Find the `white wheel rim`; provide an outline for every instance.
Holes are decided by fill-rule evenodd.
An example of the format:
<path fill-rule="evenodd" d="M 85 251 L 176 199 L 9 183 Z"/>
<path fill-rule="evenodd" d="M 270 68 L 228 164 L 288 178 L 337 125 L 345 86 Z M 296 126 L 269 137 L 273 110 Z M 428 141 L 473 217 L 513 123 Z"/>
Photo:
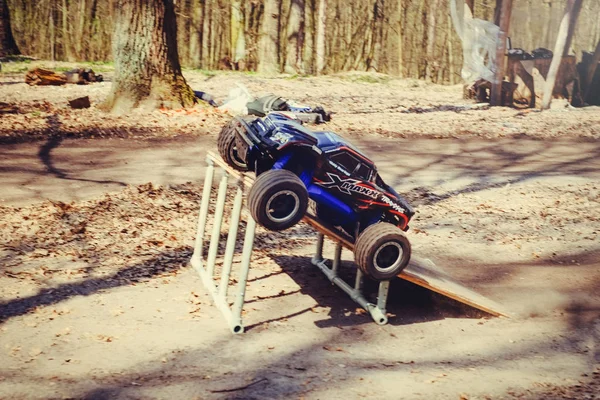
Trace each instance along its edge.
<path fill-rule="evenodd" d="M 402 247 L 399 243 L 395 242 L 387 242 L 378 247 L 374 255 L 373 260 L 374 265 L 375 269 L 380 272 L 385 273 L 393 270 L 399 267 L 402 261 L 403 251 Z M 389 247 L 393 247 L 398 250 L 398 254 L 396 259 L 391 265 L 387 266 L 380 266 L 378 263 L 378 257 L 382 251 L 387 250 L 385 249 Z"/>
<path fill-rule="evenodd" d="M 266 207 L 266 214 L 268 218 L 272 221 L 276 223 L 284 223 L 289 221 L 293 219 L 298 211 L 300 207 L 300 200 L 297 194 L 290 190 L 284 190 L 276 193 L 271 196 L 267 202 Z M 294 202 L 294 206 L 291 212 L 287 213 L 285 216 L 279 217 L 272 215 L 277 211 L 273 209 L 273 203 L 277 198 L 282 196 L 289 196 L 293 198 Z"/>

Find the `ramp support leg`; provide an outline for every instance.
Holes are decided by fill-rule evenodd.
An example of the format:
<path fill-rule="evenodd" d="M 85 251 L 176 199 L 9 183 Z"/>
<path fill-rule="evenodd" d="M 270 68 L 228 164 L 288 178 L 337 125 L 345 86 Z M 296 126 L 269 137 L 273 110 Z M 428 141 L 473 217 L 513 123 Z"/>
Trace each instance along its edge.
<path fill-rule="evenodd" d="M 211 296 L 216 306 L 224 316 L 234 334 L 243 333 L 244 329 L 241 316 L 244 303 L 246 287 L 254 241 L 256 224 L 252 218 L 248 218 L 244 240 L 236 294 L 231 307 L 228 298 L 228 288 L 232 267 L 238 231 L 240 225 L 243 200 L 242 177 L 239 179 L 229 221 L 229 228 L 219 283 L 217 288 L 215 281 L 217 258 L 227 195 L 229 173 L 226 168 L 216 162 L 223 172 L 220 182 L 212 221 L 213 225 L 207 254 L 204 258 L 204 237 L 209 217 L 209 212 L 214 172 L 215 161 L 210 155 L 207 159 L 208 166 L 204 183 L 197 232 L 191 264 L 200 276 L 203 284 Z"/>
<path fill-rule="evenodd" d="M 368 302 L 362 293 L 363 275 L 362 271 L 358 268 L 354 288 L 337 275 L 337 272 L 341 262 L 342 245 L 336 242 L 335 255 L 332 264 L 332 268 L 328 267 L 322 253 L 323 251 L 324 235 L 320 233 L 318 235 L 316 253 L 312 260 L 312 264 L 318 267 L 327 277 L 330 281 L 345 292 L 358 304 L 370 314 L 372 318 L 377 324 L 382 325 L 386 324 L 388 320 L 386 314 L 386 305 L 389 286 L 389 281 L 384 281 L 380 282 L 378 294 L 378 301 L 376 305 Z"/>
<path fill-rule="evenodd" d="M 212 183 L 214 174 L 214 162 L 209 158 L 207 158 L 207 166 L 203 189 L 201 204 L 194 250 L 192 257 L 193 261 L 198 263 L 202 259 L 203 253 L 203 239 L 205 231 L 208 213 Z"/>

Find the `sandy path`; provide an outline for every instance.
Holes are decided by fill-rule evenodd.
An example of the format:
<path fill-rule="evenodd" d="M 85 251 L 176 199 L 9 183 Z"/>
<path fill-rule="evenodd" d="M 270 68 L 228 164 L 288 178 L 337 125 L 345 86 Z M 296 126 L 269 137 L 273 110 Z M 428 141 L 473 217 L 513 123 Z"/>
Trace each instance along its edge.
<path fill-rule="evenodd" d="M 82 243 L 85 258 L 78 259 L 58 245 L 26 259 L 4 250 L 7 274 L 0 281 L 5 290 L 0 305 L 0 351 L 4 360 L 0 372 L 0 397 L 21 398 L 245 398 L 448 398 L 590 398 L 597 392 L 600 357 L 599 289 L 597 221 L 585 219 L 586 215 L 600 215 L 597 197 L 600 168 L 598 143 L 573 138 L 550 142 L 512 139 L 427 140 L 421 139 L 362 141 L 357 143 L 375 158 L 385 178 L 407 193 L 419 210 L 411 235 L 415 251 L 444 266 L 452 276 L 515 311 L 515 319 L 482 319 L 482 315 L 400 282 L 394 283 L 388 309 L 393 315 L 388 326 L 376 326 L 347 298 L 316 273 L 307 260 L 313 250 L 303 231 L 262 237 L 253 265 L 245 316 L 249 331 L 241 337 L 231 337 L 219 313 L 211 304 L 194 272 L 188 268 L 198 194 L 153 195 L 145 189 L 121 196 L 122 184 L 200 182 L 203 155 L 213 147 L 211 138 L 155 142 L 85 140 L 3 146 L 0 173 L 4 205 L 32 206 L 9 214 L 15 223 L 28 215 L 54 215 L 38 202 L 46 198 L 64 201 L 91 199 L 91 206 L 100 208 L 86 230 L 100 232 L 97 242 Z M 112 238 L 111 227 L 120 223 L 127 228 L 141 217 L 145 219 L 141 240 Z M 163 250 L 141 243 L 170 235 L 178 240 Z M 553 212 L 566 215 L 560 232 L 550 231 Z M 228 393 L 212 392 L 255 383 L 247 389 Z M 142 261 L 122 259 L 119 254 L 133 254 Z M 564 199 L 559 208 L 554 199 Z M 45 232 L 37 243 L 44 244 Z"/>

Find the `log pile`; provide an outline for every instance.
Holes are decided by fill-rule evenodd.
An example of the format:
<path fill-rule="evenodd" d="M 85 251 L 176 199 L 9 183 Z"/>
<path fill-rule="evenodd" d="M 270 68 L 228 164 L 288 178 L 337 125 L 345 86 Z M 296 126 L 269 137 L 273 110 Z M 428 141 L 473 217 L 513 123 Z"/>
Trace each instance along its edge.
<path fill-rule="evenodd" d="M 59 73 L 43 68 L 35 68 L 27 72 L 25 79 L 26 83 L 32 86 L 40 85 L 41 86 L 46 86 L 50 85 L 57 86 L 63 85 L 68 83 L 73 84 L 78 84 L 82 85 L 97 82 L 103 82 L 103 75 L 95 74 L 92 69 L 86 69 L 80 68 L 71 70 L 64 73 Z"/>
<path fill-rule="evenodd" d="M 35 69 L 28 71 L 25 78 L 25 82 L 31 86 L 39 85 L 42 86 L 49 86 L 47 85 L 58 86 L 63 85 L 67 83 L 67 78 L 64 74 L 60 74 L 50 70 L 41 68 L 35 68 Z"/>

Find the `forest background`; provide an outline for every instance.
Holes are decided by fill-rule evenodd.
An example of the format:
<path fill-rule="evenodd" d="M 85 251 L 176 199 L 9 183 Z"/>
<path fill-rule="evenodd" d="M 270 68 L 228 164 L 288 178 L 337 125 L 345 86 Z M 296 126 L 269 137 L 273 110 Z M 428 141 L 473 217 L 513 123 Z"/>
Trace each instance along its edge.
<path fill-rule="evenodd" d="M 425 79 L 433 82 L 454 84 L 460 82 L 462 51 L 460 40 L 453 29 L 450 13 L 450 0 L 197 0 L 177 0 L 175 4 L 177 17 L 179 55 L 183 67 L 207 70 L 238 70 L 268 73 L 315 74 L 354 70 L 379 72 L 408 78 Z M 118 0 L 6 0 L 10 9 L 12 30 L 21 53 L 46 60 L 112 62 L 112 39 L 118 4 Z M 513 47 L 529 51 L 541 47 L 553 49 L 566 0 L 514 0 L 510 36 Z M 580 59 L 582 51 L 592 51 L 600 38 L 600 1 L 584 2 L 571 49 Z M 474 0 L 474 17 L 494 22 L 496 2 L 492 0 Z"/>

